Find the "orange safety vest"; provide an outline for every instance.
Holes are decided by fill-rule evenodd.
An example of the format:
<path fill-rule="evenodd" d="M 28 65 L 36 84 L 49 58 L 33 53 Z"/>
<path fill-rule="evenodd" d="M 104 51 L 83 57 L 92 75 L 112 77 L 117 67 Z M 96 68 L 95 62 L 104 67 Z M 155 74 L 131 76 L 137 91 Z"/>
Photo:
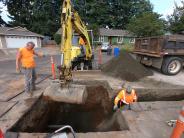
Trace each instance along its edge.
<path fill-rule="evenodd" d="M 83 45 L 84 47 L 85 43 L 82 37 L 80 37 L 79 40 L 79 45 Z"/>
<path fill-rule="evenodd" d="M 126 90 L 121 90 L 116 97 L 114 101 L 114 105 L 117 105 L 119 100 L 120 100 L 124 103 L 126 104 L 130 104 L 136 101 L 137 101 L 137 96 L 134 89 L 133 89 L 131 93 L 131 94 L 126 93 Z"/>
<path fill-rule="evenodd" d="M 22 67 L 29 68 L 34 68 L 36 66 L 34 58 L 34 50 L 29 50 L 26 48 L 20 48 L 19 50 L 21 57 L 21 61 Z"/>

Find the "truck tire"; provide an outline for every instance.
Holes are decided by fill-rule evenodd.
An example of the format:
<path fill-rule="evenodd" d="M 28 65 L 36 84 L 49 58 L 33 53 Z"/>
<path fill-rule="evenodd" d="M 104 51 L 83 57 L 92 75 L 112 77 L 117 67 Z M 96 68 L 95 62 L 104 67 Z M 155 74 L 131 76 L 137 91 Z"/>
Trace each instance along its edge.
<path fill-rule="evenodd" d="M 182 67 L 182 59 L 178 57 L 168 57 L 166 58 L 165 58 L 162 64 L 162 66 L 161 70 L 163 74 L 170 75 L 175 75 L 179 73 L 181 71 Z"/>

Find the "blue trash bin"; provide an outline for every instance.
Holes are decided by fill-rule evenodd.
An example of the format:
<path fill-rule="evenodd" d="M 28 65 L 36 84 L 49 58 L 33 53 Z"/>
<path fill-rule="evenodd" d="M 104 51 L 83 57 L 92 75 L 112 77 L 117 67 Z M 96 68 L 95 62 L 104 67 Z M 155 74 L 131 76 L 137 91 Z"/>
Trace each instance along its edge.
<path fill-rule="evenodd" d="M 118 57 L 120 54 L 120 50 L 117 46 L 115 49 L 114 47 L 114 57 Z"/>

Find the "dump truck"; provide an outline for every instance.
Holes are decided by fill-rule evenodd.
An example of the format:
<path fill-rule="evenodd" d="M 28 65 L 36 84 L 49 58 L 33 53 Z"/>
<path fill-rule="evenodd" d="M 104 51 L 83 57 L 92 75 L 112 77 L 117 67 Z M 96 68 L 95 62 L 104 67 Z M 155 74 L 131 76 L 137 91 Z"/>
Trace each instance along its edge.
<path fill-rule="evenodd" d="M 184 58 L 184 35 L 164 35 L 166 36 L 138 38 L 135 41 L 135 47 L 133 53 L 136 54 L 136 59 L 141 63 L 147 66 L 151 66 L 161 70 L 162 73 L 168 75 L 175 75 L 179 73 L 183 68 Z"/>

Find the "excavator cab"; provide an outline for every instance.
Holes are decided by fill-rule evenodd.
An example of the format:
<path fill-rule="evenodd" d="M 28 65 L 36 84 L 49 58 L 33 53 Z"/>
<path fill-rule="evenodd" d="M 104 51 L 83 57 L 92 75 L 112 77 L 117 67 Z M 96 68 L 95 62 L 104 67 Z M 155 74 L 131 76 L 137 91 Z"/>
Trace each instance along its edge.
<path fill-rule="evenodd" d="M 72 43 L 71 58 L 72 66 L 72 70 L 92 70 L 93 68 L 93 63 L 94 57 L 92 53 L 92 56 L 89 58 L 88 59 L 86 54 L 88 49 L 87 50 L 86 45 L 85 43 L 82 47 L 82 45 L 80 45 L 79 40 L 81 39 L 81 35 L 80 35 L 76 33 L 73 34 Z M 93 34 L 92 30 L 88 30 L 89 37 L 91 42 L 92 45 L 93 43 Z M 84 41 L 86 43 L 85 37 L 83 37 Z M 92 50 L 93 52 L 93 48 L 92 46 Z"/>

